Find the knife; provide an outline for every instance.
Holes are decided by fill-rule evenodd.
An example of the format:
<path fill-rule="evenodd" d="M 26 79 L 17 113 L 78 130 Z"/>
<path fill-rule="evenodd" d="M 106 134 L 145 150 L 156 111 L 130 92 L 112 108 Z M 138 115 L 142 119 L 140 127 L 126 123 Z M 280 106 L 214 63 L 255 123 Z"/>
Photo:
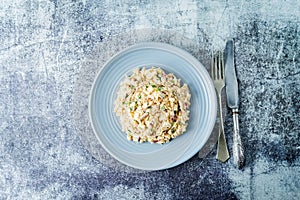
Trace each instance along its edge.
<path fill-rule="evenodd" d="M 231 39 L 226 42 L 225 51 L 225 74 L 227 102 L 228 107 L 231 108 L 233 117 L 234 128 L 233 139 L 233 145 L 232 149 L 233 153 L 234 161 L 238 168 L 242 168 L 245 164 L 244 149 L 241 139 L 239 131 L 239 122 L 238 118 L 239 112 L 239 105 L 238 86 L 234 62 L 234 43 L 232 39 Z"/>

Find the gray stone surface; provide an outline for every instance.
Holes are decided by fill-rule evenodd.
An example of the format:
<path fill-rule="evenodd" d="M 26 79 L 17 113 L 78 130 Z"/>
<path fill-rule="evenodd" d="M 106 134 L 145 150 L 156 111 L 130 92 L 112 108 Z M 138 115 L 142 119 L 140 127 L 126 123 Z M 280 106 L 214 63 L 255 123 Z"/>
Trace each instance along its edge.
<path fill-rule="evenodd" d="M 300 193 L 300 59 L 300 2 L 296 0 L 278 1 L 232 1 L 195 1 L 191 0 L 159 1 L 37 1 L 5 0 L 0 2 L 0 160 L 0 199 L 300 199 Z M 128 32 L 130 37 L 121 37 L 124 47 L 136 39 L 136 30 L 151 28 L 152 34 L 173 31 L 190 39 L 203 50 L 199 59 L 207 68 L 209 64 L 209 52 L 213 49 L 223 48 L 227 37 L 233 37 L 235 41 L 236 64 L 240 87 L 240 122 L 242 138 L 246 149 L 246 167 L 242 170 L 236 169 L 231 158 L 225 165 L 215 161 L 215 148 L 204 158 L 200 159 L 196 156 L 179 166 L 171 169 L 155 172 L 137 172 L 124 168 L 120 169 L 100 159 L 92 153 L 82 138 L 82 130 L 88 129 L 84 124 L 76 123 L 80 101 L 78 94 L 78 81 L 83 79 L 84 62 L 88 58 L 93 58 L 96 52 L 101 56 L 109 56 L 107 52 L 95 51 L 100 45 L 110 44 L 118 36 Z M 225 128 L 230 148 L 232 139 L 232 121 L 229 110 L 225 110 Z M 189 45 L 184 47 L 191 53 L 195 52 Z M 119 50 L 120 45 L 115 45 L 111 52 Z M 163 37 L 158 41 L 172 42 Z M 149 40 L 147 35 L 144 39 Z"/>

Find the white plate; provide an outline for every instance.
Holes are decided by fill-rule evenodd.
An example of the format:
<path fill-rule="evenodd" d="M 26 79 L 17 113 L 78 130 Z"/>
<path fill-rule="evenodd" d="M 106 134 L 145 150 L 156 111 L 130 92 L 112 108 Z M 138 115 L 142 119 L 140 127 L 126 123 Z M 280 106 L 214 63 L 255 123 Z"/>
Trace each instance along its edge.
<path fill-rule="evenodd" d="M 114 56 L 106 63 L 98 74 L 95 80 L 91 90 L 89 102 L 89 114 L 93 129 L 99 141 L 105 150 L 122 163 L 135 168 L 146 170 L 158 170 L 170 168 L 180 164 L 186 161 L 198 152 L 204 145 L 208 139 L 211 133 L 215 123 L 217 111 L 216 96 L 214 87 L 211 79 L 207 71 L 200 62 L 187 52 L 174 46 L 162 43 L 147 42 L 138 44 L 130 47 L 120 52 Z M 175 76 L 181 79 L 183 83 L 187 83 L 189 87 L 191 94 L 190 118 L 187 130 L 184 134 L 165 144 L 136 143 L 132 141 L 128 141 L 125 133 L 122 132 L 120 122 L 113 111 L 116 94 L 119 85 L 125 76 L 131 74 L 136 67 L 146 67 L 157 66 L 161 68 L 166 72 L 175 74 Z"/>

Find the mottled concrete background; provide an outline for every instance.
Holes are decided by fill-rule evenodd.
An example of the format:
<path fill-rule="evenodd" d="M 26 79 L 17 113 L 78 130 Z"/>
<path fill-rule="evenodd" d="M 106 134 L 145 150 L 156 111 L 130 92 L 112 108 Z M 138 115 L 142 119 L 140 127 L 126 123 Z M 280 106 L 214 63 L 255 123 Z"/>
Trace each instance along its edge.
<path fill-rule="evenodd" d="M 261 0 L 247 1 L 170 0 L 166 1 L 154 0 L 70 1 L 41 1 L 1 0 L 0 6 L 0 199 L 178 199 L 300 199 L 300 13 L 300 2 L 296 0 L 276 1 Z M 227 37 L 233 37 L 235 41 L 237 75 L 240 83 L 240 128 L 246 151 L 246 167 L 242 170 L 236 169 L 231 159 L 223 165 L 215 160 L 215 149 L 203 159 L 194 157 L 185 163 L 172 169 L 155 172 L 141 173 L 116 169 L 94 158 L 80 139 L 80 134 L 74 120 L 74 98 L 83 67 L 81 62 L 93 54 L 95 48 L 104 43 L 109 44 L 116 35 L 144 28 L 162 29 L 174 31 L 192 40 L 208 52 L 213 48 L 223 48 Z M 231 147 L 231 138 L 232 121 L 229 111 L 227 111 L 225 129 Z M 209 61 L 208 55 L 200 61 L 207 66 Z M 129 39 L 124 37 L 124 44 Z"/>

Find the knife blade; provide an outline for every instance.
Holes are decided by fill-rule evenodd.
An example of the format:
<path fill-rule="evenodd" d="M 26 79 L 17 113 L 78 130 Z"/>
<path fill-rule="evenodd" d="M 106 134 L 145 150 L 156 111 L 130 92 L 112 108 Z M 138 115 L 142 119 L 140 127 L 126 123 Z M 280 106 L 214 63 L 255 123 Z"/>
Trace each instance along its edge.
<path fill-rule="evenodd" d="M 239 102 L 238 89 L 238 85 L 235 68 L 234 59 L 234 41 L 231 39 L 226 42 L 225 51 L 225 75 L 226 87 L 227 103 L 228 107 L 232 109 L 233 121 L 234 125 L 233 140 L 233 145 L 232 149 L 233 153 L 234 161 L 238 168 L 242 168 L 244 165 L 245 161 L 244 152 L 244 148 L 241 139 L 239 129 L 239 122 L 238 118 L 239 112 Z"/>
<path fill-rule="evenodd" d="M 238 93 L 238 86 L 235 69 L 234 62 L 234 51 L 233 40 L 229 40 L 226 42 L 225 51 L 225 77 L 226 85 L 227 103 L 228 107 L 229 107 L 232 109 L 238 109 L 239 100 Z"/>

